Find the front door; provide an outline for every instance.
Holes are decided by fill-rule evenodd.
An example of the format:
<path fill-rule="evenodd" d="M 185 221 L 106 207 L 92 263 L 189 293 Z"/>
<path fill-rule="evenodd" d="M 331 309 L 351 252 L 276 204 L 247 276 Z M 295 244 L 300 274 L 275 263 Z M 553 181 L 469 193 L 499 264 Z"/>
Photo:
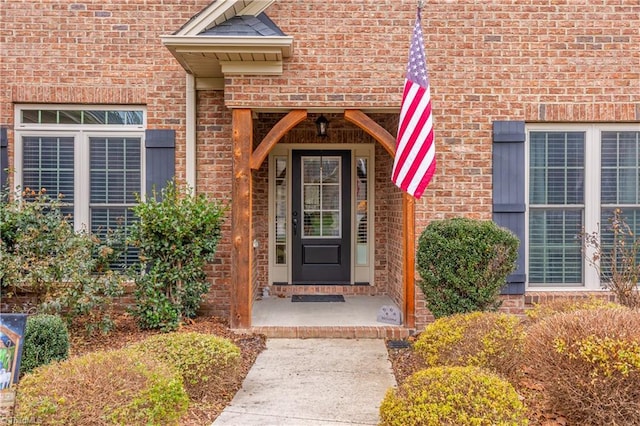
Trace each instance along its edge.
<path fill-rule="evenodd" d="M 292 214 L 291 219 L 292 245 L 292 284 L 350 284 L 351 276 L 350 260 L 351 234 L 351 152 L 342 150 L 294 150 L 292 154 Z"/>

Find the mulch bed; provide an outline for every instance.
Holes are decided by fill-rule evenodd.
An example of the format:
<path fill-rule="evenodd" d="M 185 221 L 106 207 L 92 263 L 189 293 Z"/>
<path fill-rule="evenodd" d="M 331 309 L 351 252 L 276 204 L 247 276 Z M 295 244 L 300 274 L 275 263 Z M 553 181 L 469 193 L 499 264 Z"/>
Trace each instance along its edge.
<path fill-rule="evenodd" d="M 228 338 L 241 348 L 242 357 L 239 378 L 222 393 L 218 392 L 208 395 L 201 401 L 190 403 L 189 411 L 180 423 L 185 426 L 199 426 L 211 424 L 228 404 L 239 389 L 245 377 L 258 355 L 266 346 L 266 339 L 264 335 L 238 333 L 230 329 L 227 320 L 215 317 L 199 317 L 182 326 L 178 331 L 206 333 Z M 148 330 L 139 330 L 131 316 L 124 314 L 115 319 L 115 329 L 108 334 L 94 333 L 88 336 L 81 327 L 71 330 L 71 356 L 78 356 L 91 352 L 101 350 L 118 349 L 160 332 Z M 544 388 L 528 375 L 517 388 L 529 410 L 530 426 L 569 426 L 565 418 L 549 410 L 544 393 Z M 402 384 L 408 376 L 425 367 L 423 362 L 411 348 L 417 336 L 407 338 L 408 348 L 393 348 L 388 346 L 388 353 L 392 368 L 398 385 Z"/>

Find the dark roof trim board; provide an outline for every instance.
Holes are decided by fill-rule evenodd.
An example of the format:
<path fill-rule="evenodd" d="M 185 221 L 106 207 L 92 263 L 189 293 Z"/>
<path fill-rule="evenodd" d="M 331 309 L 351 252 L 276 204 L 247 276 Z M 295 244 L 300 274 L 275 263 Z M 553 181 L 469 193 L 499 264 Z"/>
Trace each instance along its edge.
<path fill-rule="evenodd" d="M 236 16 L 241 16 L 245 15 L 252 16 L 257 16 L 270 6 L 276 0 L 214 0 L 205 8 L 193 17 L 178 30 L 174 35 L 179 35 L 186 36 L 199 34 Z"/>

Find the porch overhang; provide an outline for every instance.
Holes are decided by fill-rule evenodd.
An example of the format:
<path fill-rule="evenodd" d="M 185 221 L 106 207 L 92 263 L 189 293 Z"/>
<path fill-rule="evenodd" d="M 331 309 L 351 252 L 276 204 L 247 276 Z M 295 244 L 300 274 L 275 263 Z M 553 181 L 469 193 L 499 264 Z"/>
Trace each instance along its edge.
<path fill-rule="evenodd" d="M 283 71 L 283 60 L 291 56 L 293 52 L 293 36 L 257 36 L 253 37 L 241 36 L 230 36 L 232 37 L 199 35 L 193 36 L 169 35 L 160 37 L 162 42 L 187 72 L 198 78 L 221 79 L 226 75 L 238 75 L 242 74 L 259 75 L 281 75 Z"/>
<path fill-rule="evenodd" d="M 251 327 L 253 298 L 252 289 L 253 285 L 251 275 L 252 267 L 253 215 L 252 196 L 253 192 L 252 171 L 259 169 L 271 150 L 286 133 L 308 117 L 308 111 L 303 109 L 289 111 L 268 133 L 254 150 L 253 114 L 250 108 L 237 108 L 232 110 L 233 167 L 232 204 L 232 251 L 231 262 L 232 266 L 230 320 L 232 328 L 247 329 Z M 403 255 L 402 269 L 403 285 L 403 304 L 402 308 L 405 328 L 413 329 L 415 325 L 415 200 L 410 195 L 403 193 L 402 209 L 403 213 L 402 227 Z M 386 130 L 363 112 L 356 109 L 345 109 L 344 114 L 346 120 L 361 128 L 381 144 L 391 157 L 395 157 L 395 138 Z"/>

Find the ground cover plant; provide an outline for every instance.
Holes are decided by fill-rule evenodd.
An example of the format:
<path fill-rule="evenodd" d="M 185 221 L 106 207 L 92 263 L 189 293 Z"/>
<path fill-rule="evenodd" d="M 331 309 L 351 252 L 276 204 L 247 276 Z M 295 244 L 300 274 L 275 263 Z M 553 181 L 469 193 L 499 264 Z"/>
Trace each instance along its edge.
<path fill-rule="evenodd" d="M 454 218 L 440 221 L 433 221 L 425 228 L 420 237 L 416 257 L 417 268 L 422 279 L 418 283 L 424 294 L 427 307 L 436 318 L 459 313 L 488 310 L 495 310 L 500 305 L 499 294 L 507 276 L 515 269 L 519 239 L 508 230 L 498 227 L 493 221 L 483 221 L 464 218 Z"/>
<path fill-rule="evenodd" d="M 475 367 L 458 367 L 445 366 L 429 368 L 419 371 L 410 376 L 396 389 L 391 389 L 384 398 L 380 407 L 381 425 L 386 426 L 451 426 L 474 425 L 480 426 L 501 425 L 523 426 L 527 424 L 524 407 L 512 385 L 491 372 Z"/>
<path fill-rule="evenodd" d="M 503 313 L 489 312 L 475 312 L 464 314 L 459 314 L 441 318 L 428 325 L 415 342 L 414 349 L 418 355 L 422 357 L 425 365 L 431 367 L 447 365 L 452 366 L 475 366 L 488 369 L 505 377 L 515 378 L 521 371 L 522 354 L 525 338 L 525 332 L 520 320 L 517 316 Z"/>

